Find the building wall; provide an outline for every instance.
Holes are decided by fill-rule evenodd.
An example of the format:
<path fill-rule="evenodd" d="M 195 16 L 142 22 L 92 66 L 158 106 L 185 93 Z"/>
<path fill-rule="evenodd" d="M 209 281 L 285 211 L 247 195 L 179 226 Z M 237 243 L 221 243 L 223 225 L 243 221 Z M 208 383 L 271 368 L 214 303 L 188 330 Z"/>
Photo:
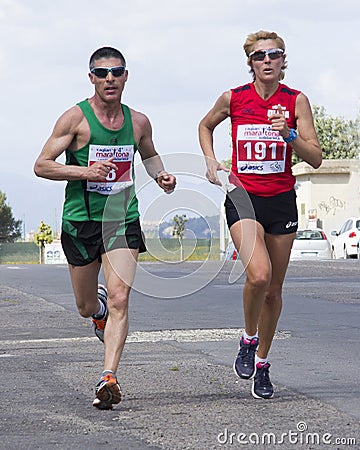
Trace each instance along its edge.
<path fill-rule="evenodd" d="M 337 230 L 338 231 L 345 220 L 352 216 L 360 217 L 360 160 L 324 160 L 320 168 L 316 170 L 306 163 L 302 162 L 293 166 L 293 173 L 297 180 L 296 184 L 297 200 L 299 216 L 299 227 L 305 227 L 309 226 L 320 225 L 331 240 L 331 230 Z"/>
<path fill-rule="evenodd" d="M 44 255 L 44 263 L 47 264 L 67 264 L 67 261 L 64 253 L 62 248 L 60 240 L 56 240 L 49 244 L 45 244 Z"/>

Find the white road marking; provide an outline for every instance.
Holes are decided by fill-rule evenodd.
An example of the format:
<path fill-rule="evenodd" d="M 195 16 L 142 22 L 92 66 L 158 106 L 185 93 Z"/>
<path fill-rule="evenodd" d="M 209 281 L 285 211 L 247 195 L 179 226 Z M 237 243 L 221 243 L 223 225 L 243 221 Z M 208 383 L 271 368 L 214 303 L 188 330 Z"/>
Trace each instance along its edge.
<path fill-rule="evenodd" d="M 229 341 L 239 339 L 244 329 L 224 328 L 226 329 L 198 329 L 176 330 L 146 331 L 134 332 L 129 335 L 127 342 L 154 342 L 163 341 L 192 342 L 215 341 Z M 278 331 L 275 336 L 276 339 L 282 339 L 290 337 L 290 332 L 282 331 Z"/>
<path fill-rule="evenodd" d="M 166 341 L 187 342 L 228 341 L 239 339 L 244 329 L 224 328 L 226 329 L 194 329 L 172 330 L 146 331 L 135 331 L 129 334 L 126 343 L 133 343 L 156 342 Z M 72 338 L 61 338 L 39 339 L 17 340 L 8 340 L 0 341 L 0 348 L 4 346 L 25 345 L 33 344 L 37 345 L 78 342 L 85 343 L 87 342 L 98 341 L 98 337 L 76 337 Z M 286 339 L 292 336 L 289 331 L 276 331 L 274 339 Z"/>

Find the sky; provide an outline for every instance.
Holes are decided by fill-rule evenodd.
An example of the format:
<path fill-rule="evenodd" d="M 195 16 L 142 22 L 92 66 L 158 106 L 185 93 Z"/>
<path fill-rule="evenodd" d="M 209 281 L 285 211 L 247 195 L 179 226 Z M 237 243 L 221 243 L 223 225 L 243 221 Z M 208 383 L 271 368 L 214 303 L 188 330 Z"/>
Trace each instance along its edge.
<path fill-rule="evenodd" d="M 0 120 L 2 137 L 0 175 L 0 190 L 4 191 L 16 219 L 25 220 L 25 231 L 36 230 L 41 220 L 59 230 L 65 183 L 38 179 L 33 173 L 33 164 L 59 116 L 80 100 L 92 96 L 93 88 L 88 79 L 88 60 L 93 51 L 105 45 L 116 47 L 125 54 L 130 75 L 123 96 L 123 102 L 147 115 L 152 123 L 154 142 L 159 153 L 164 156 L 169 168 L 178 175 L 178 196 L 164 196 L 152 182 L 141 180 L 140 194 L 142 217 L 152 219 L 153 203 L 160 202 L 161 215 L 167 215 L 166 207 L 175 210 L 182 205 L 182 189 L 200 194 L 199 204 L 204 199 L 214 201 L 200 213 L 206 214 L 215 210 L 220 197 L 204 178 L 204 167 L 197 135 L 198 123 L 223 91 L 251 81 L 242 46 L 248 34 L 263 29 L 276 32 L 285 40 L 288 66 L 284 83 L 305 93 L 312 104 L 324 106 L 329 115 L 356 118 L 360 109 L 360 47 L 359 42 L 360 0 L 333 2 L 326 0 L 257 0 L 133 0 L 129 1 L 57 0 L 0 0 L 0 93 L 1 97 Z M 215 130 L 215 150 L 218 160 L 230 158 L 229 124 L 225 122 Z M 180 159 L 183 172 L 176 170 Z"/>

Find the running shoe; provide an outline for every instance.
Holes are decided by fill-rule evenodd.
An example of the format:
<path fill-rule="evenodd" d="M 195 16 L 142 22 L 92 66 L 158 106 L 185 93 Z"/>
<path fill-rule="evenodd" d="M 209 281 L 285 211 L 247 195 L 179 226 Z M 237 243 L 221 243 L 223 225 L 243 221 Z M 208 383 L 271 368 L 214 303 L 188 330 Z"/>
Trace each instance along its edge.
<path fill-rule="evenodd" d="M 256 370 L 253 382 L 252 390 L 252 394 L 254 398 L 260 398 L 269 399 L 273 397 L 274 393 L 273 386 L 270 380 L 269 373 L 270 363 L 262 363 L 260 362 L 256 364 Z"/>
<path fill-rule="evenodd" d="M 92 316 L 92 320 L 94 328 L 95 335 L 99 338 L 101 342 L 104 342 L 104 333 L 106 322 L 108 317 L 107 298 L 107 290 L 103 285 L 99 284 L 98 287 L 98 300 L 104 304 L 105 308 L 105 312 L 104 316 L 100 319 L 96 319 Z"/>
<path fill-rule="evenodd" d="M 234 371 L 237 376 L 243 379 L 250 379 L 254 375 L 255 371 L 255 354 L 260 340 L 256 337 L 251 339 L 252 340 L 247 339 L 242 336 L 239 346 L 239 351 L 236 359 L 233 366 Z"/>
<path fill-rule="evenodd" d="M 101 378 L 95 389 L 96 398 L 93 402 L 93 406 L 99 409 L 112 409 L 114 404 L 120 403 L 122 394 L 120 386 L 115 375 L 111 373 L 107 373 L 106 375 Z"/>

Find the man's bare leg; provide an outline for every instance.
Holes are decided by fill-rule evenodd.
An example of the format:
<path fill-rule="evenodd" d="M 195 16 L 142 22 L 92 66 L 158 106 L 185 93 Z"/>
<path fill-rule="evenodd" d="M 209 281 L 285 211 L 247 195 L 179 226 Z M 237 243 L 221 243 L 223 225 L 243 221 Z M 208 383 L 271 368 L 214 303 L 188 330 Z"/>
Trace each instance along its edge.
<path fill-rule="evenodd" d="M 104 255 L 102 259 L 104 276 L 108 293 L 107 303 L 108 311 L 108 315 L 104 335 L 104 344 L 105 348 L 103 374 L 101 379 L 96 389 L 96 396 L 93 405 L 100 409 L 111 409 L 113 404 L 119 403 L 121 399 L 121 389 L 117 379 L 116 374 L 125 343 L 128 332 L 128 305 L 130 292 L 134 277 L 136 268 L 138 254 L 138 250 L 126 249 L 116 249 Z"/>
<path fill-rule="evenodd" d="M 92 315 L 97 313 L 99 309 L 99 302 L 97 297 L 98 277 L 101 265 L 98 261 L 96 261 L 84 266 L 77 266 L 69 265 L 69 271 L 77 307 L 80 315 L 86 318 L 90 317 Z"/>

